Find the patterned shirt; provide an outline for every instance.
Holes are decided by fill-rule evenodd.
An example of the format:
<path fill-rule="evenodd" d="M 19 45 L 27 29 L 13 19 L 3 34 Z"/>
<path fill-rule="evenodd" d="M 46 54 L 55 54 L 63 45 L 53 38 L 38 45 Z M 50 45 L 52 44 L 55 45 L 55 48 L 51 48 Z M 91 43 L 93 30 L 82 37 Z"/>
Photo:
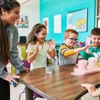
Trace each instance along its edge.
<path fill-rule="evenodd" d="M 60 65 L 65 65 L 72 64 L 76 64 L 77 59 L 78 57 L 78 53 L 74 53 L 74 49 L 76 49 L 76 47 L 74 46 L 71 48 L 69 47 L 65 44 L 64 44 L 60 46 L 59 53 L 59 61 Z"/>

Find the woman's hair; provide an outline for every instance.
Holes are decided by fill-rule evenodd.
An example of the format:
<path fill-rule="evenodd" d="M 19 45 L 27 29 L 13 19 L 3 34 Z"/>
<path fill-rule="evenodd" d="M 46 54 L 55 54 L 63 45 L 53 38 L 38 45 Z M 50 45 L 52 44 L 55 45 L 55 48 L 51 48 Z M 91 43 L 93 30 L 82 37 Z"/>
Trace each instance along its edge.
<path fill-rule="evenodd" d="M 96 35 L 94 36 L 100 35 L 100 28 L 93 28 L 91 32 L 91 35 Z"/>
<path fill-rule="evenodd" d="M 15 0 L 0 0 L 0 15 L 2 15 L 1 8 L 5 9 L 6 11 L 11 12 L 9 11 L 16 7 L 20 7 L 20 4 Z"/>
<path fill-rule="evenodd" d="M 45 28 L 46 30 L 46 26 L 42 24 L 38 23 L 34 25 L 31 31 L 28 36 L 28 38 L 27 45 L 32 42 L 36 43 L 37 39 L 38 38 L 34 35 L 37 34 L 43 29 L 41 28 Z"/>
<path fill-rule="evenodd" d="M 69 35 L 73 33 L 77 35 L 78 35 L 78 32 L 73 29 L 69 29 L 65 31 L 64 39 L 66 39 Z"/>
<path fill-rule="evenodd" d="M 7 11 L 10 12 L 13 8 L 18 7 L 20 7 L 20 4 L 15 0 L 0 0 L 0 54 L 2 59 L 2 63 L 5 64 L 7 64 L 9 59 L 10 52 L 10 48 L 8 36 L 6 32 L 5 27 L 2 21 L 1 17 L 2 13 L 1 8 L 2 8 Z"/>

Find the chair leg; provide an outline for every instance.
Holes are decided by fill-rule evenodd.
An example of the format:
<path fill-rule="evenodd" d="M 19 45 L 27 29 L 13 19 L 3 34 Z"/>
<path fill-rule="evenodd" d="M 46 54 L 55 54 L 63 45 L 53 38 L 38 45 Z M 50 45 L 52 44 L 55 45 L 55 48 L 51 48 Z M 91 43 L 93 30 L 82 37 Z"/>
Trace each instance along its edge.
<path fill-rule="evenodd" d="M 22 94 L 26 92 L 21 92 L 19 95 L 19 100 L 20 100 Z"/>

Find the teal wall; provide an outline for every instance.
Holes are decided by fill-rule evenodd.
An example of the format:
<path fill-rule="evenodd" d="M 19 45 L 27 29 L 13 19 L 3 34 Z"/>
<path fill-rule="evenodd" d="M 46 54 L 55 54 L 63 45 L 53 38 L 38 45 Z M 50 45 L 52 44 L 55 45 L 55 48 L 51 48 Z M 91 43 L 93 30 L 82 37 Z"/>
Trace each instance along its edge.
<path fill-rule="evenodd" d="M 64 39 L 64 31 L 66 30 L 67 18 L 67 13 L 70 12 L 78 10 L 87 8 L 88 10 L 88 18 L 87 22 L 88 20 L 87 25 L 88 23 L 87 27 L 87 31 L 85 32 L 79 32 L 79 41 L 85 41 L 87 36 L 91 35 L 90 34 L 91 29 L 95 27 L 95 4 L 96 6 L 95 0 L 40 0 L 40 22 L 43 23 L 43 18 L 44 18 L 48 17 L 49 19 L 49 34 L 47 34 L 47 40 L 49 39 L 53 39 L 57 42 L 55 43 L 62 43 Z M 62 30 L 60 34 L 58 33 L 54 34 L 54 15 L 58 15 L 56 14 L 61 14 L 61 23 L 62 21 L 61 26 L 62 26 L 61 30 Z"/>

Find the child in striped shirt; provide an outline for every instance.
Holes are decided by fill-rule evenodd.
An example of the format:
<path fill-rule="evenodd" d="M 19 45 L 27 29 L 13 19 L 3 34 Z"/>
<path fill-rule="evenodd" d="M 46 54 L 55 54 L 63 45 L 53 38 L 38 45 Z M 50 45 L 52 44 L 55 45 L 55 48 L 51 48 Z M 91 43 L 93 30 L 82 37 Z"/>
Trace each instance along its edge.
<path fill-rule="evenodd" d="M 77 48 L 75 47 L 75 43 L 76 43 L 78 39 L 77 40 L 78 36 L 78 32 L 72 29 L 69 29 L 65 31 L 65 33 L 64 37 L 65 43 L 60 46 L 59 53 L 59 64 L 62 65 L 76 64 L 77 60 L 77 59 L 81 59 L 82 58 L 80 54 L 78 53 L 81 51 L 87 49 L 88 46 L 87 45 L 83 47 L 79 48 Z"/>

